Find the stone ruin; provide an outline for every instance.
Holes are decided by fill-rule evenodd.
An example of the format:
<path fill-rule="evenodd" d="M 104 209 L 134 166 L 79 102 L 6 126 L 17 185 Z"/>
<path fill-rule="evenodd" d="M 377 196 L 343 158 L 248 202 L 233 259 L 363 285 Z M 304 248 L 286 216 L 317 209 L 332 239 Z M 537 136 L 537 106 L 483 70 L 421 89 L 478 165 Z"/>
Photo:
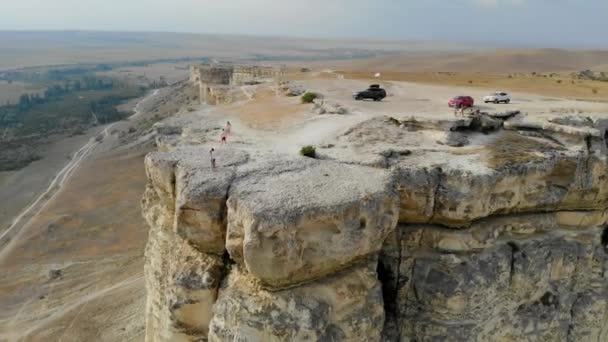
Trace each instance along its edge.
<path fill-rule="evenodd" d="M 198 86 L 200 92 L 199 96 L 201 103 L 205 103 L 213 105 L 229 102 L 231 97 L 230 92 L 235 91 L 235 87 L 258 84 L 272 80 L 280 80 L 286 71 L 282 68 L 259 66 L 229 65 L 194 65 L 190 67 L 190 82 Z"/>
<path fill-rule="evenodd" d="M 395 119 L 383 116 L 358 124 L 317 149 L 318 160 L 251 149 L 244 146 L 217 149 L 222 156 L 216 171 L 210 168 L 205 145 L 193 145 L 181 140 L 186 128 L 175 121 L 159 127 L 159 152 L 149 154 L 145 162 L 148 183 L 142 203 L 144 215 L 151 228 L 146 254 L 147 317 L 146 341 L 608 341 L 608 179 L 606 123 L 600 120 L 575 126 L 516 115 L 497 119 L 491 130 L 481 129 L 474 119 L 450 120 Z M 441 143 L 451 134 L 463 135 L 468 143 L 458 147 Z M 207 127 L 188 128 L 205 134 Z M 213 125 L 198 119 L 198 126 Z"/>

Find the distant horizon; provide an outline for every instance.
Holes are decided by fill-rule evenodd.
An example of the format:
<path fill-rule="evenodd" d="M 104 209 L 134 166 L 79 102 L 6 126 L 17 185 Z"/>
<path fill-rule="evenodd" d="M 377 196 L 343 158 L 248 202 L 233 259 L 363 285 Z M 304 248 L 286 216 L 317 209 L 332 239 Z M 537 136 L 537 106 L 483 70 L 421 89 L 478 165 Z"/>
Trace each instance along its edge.
<path fill-rule="evenodd" d="M 29 31 L 152 32 L 198 34 L 276 36 L 310 39 L 347 40 L 361 39 L 391 41 L 453 42 L 503 46 L 528 47 L 608 49 L 608 42 L 605 37 L 608 27 L 605 17 L 608 12 L 608 0 L 455 0 L 448 2 L 441 0 L 414 1 L 410 0 L 309 0 L 305 2 L 294 0 L 239 0 L 223 1 L 201 0 L 131 0 L 127 1 L 107 0 L 91 0 L 78 2 L 71 0 L 19 0 L 0 5 L 0 30 Z"/>
<path fill-rule="evenodd" d="M 465 44 L 475 46 L 481 49 L 516 49 L 549 50 L 569 50 L 578 51 L 587 50 L 608 51 L 608 45 L 603 47 L 597 46 L 563 46 L 537 45 L 529 43 L 502 42 L 502 43 L 474 40 L 451 41 L 444 39 L 431 40 L 427 39 L 405 38 L 359 37 L 348 36 L 344 37 L 336 36 L 320 37 L 277 34 L 239 33 L 203 32 L 180 31 L 130 30 L 126 29 L 122 30 L 104 29 L 79 29 L 75 28 L 57 29 L 12 29 L 0 28 L 0 33 L 85 33 L 132 34 L 167 34 L 199 36 L 234 37 L 269 38 L 273 38 L 318 41 L 323 41 L 330 42 L 334 41 L 347 42 L 373 42 L 400 43 Z"/>

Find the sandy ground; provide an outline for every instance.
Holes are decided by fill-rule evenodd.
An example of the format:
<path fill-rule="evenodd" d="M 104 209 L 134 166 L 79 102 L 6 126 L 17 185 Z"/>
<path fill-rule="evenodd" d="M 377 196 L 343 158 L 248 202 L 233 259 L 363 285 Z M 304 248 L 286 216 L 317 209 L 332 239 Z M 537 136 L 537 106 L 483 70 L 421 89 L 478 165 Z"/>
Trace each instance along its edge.
<path fill-rule="evenodd" d="M 6 229 L 10 224 L 14 216 L 25 207 L 34 200 L 37 195 L 47 186 L 58 171 L 66 164 L 76 151 L 92 137 L 98 133 L 101 128 L 96 128 L 88 132 L 84 135 L 72 137 L 60 140 L 48 146 L 39 152 L 44 155 L 43 159 L 33 162 L 24 168 L 17 171 L 0 172 L 0 233 Z"/>
<path fill-rule="evenodd" d="M 113 341 L 139 339 L 143 331 L 143 308 L 145 296 L 143 282 L 143 250 L 147 237 L 147 230 L 140 213 L 139 201 L 145 184 L 143 161 L 146 150 L 105 154 L 86 161 L 49 205 L 37 216 L 6 258 L 0 262 L 0 331 L 0 340 L 38 340 L 73 341 L 96 340 Z M 61 275 L 55 278 L 50 275 L 50 270 L 60 270 Z"/>
<path fill-rule="evenodd" d="M 94 144 L 91 153 L 76 166 L 64 185 L 55 192 L 41 209 L 0 252 L 0 341 L 120 341 L 143 340 L 145 289 L 143 277 L 143 254 L 148 229 L 140 213 L 140 201 L 146 181 L 142 159 L 153 147 L 146 132 L 142 128 L 151 118 L 160 114 L 156 100 L 158 91 L 151 94 L 137 106 L 133 103 L 127 104 L 138 113 L 125 120 L 104 128 L 108 134 L 101 142 Z M 180 107 L 169 101 L 161 99 L 163 111 L 176 112 Z M 72 148 L 82 146 L 83 141 L 70 141 Z M 136 133 L 124 135 L 133 128 L 137 128 Z"/>
<path fill-rule="evenodd" d="M 494 90 L 475 87 L 465 87 L 426 85 L 399 81 L 375 81 L 387 89 L 388 96 L 383 102 L 363 101 L 355 101 L 352 97 L 353 92 L 365 89 L 371 83 L 366 80 L 341 79 L 338 74 L 329 74 L 293 82 L 301 83 L 305 89 L 322 94 L 326 100 L 340 104 L 350 110 L 348 115 L 318 115 L 311 113 L 312 104 L 301 104 L 299 98 L 293 98 L 268 95 L 266 90 L 261 90 L 262 96 L 254 96 L 251 101 L 214 108 L 209 112 L 201 112 L 201 120 L 215 120 L 219 128 L 229 119 L 233 126 L 233 134 L 228 141 L 249 148 L 259 149 L 263 148 L 286 153 L 298 153 L 300 147 L 307 145 L 320 145 L 357 123 L 379 115 L 386 115 L 398 118 L 414 117 L 443 119 L 454 117 L 454 110 L 447 106 L 448 99 L 460 95 L 470 95 L 479 100 Z M 513 92 L 511 104 L 478 104 L 476 107 L 483 111 L 494 112 L 501 112 L 509 110 L 519 110 L 530 116 L 543 117 L 581 113 L 593 116 L 608 117 L 608 103 L 572 100 L 518 92 Z M 217 131 L 217 139 L 221 132 Z"/>
<path fill-rule="evenodd" d="M 440 72 L 381 72 L 379 78 L 373 78 L 375 72 L 351 71 L 339 72 L 349 79 L 367 80 L 369 82 L 401 81 L 435 85 L 440 85 L 486 89 L 516 91 L 524 93 L 533 93 L 557 97 L 604 102 L 608 102 L 608 82 L 573 79 L 570 72 L 537 74 L 523 73 L 502 74 L 494 73 Z"/>

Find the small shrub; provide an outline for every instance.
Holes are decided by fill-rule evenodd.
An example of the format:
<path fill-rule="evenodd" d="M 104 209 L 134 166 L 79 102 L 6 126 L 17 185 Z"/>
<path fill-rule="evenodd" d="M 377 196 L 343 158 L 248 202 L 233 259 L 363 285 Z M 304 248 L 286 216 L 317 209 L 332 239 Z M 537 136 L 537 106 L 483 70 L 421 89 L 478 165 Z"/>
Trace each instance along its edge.
<path fill-rule="evenodd" d="M 598 89 L 596 88 L 592 88 L 592 90 L 593 94 L 597 94 L 598 93 Z"/>
<path fill-rule="evenodd" d="M 308 145 L 301 148 L 300 153 L 303 156 L 311 158 L 315 158 L 316 156 L 316 151 L 315 147 L 311 145 Z"/>
<path fill-rule="evenodd" d="M 471 80 L 469 80 L 468 83 L 471 84 L 474 82 Z"/>
<path fill-rule="evenodd" d="M 393 124 L 397 126 L 398 126 L 402 123 L 399 120 L 392 117 L 389 117 L 388 120 Z"/>
<path fill-rule="evenodd" d="M 302 103 L 311 103 L 319 96 L 315 93 L 309 92 L 307 92 L 301 97 Z"/>
<path fill-rule="evenodd" d="M 556 80 L 556 83 L 561 84 L 562 82 L 562 80 Z"/>

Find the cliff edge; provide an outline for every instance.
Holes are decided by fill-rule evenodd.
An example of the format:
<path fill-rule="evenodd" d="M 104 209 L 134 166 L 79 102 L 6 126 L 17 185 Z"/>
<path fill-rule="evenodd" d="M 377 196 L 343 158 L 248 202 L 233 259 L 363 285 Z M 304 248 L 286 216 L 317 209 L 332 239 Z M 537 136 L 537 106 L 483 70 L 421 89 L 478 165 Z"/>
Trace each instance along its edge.
<path fill-rule="evenodd" d="M 469 118 L 441 120 L 379 116 L 357 124 L 332 137 L 317 149 L 317 159 L 279 153 L 243 141 L 215 149 L 216 165 L 212 167 L 209 153 L 220 119 L 200 120 L 181 118 L 157 126 L 159 151 L 146 156 L 148 183 L 142 203 L 144 215 L 151 228 L 146 254 L 147 310 L 147 341 L 602 341 L 608 339 L 608 291 L 606 277 L 608 242 L 608 183 L 606 121 L 573 117 L 559 120 L 535 119 L 516 112 L 503 115 L 472 114 Z"/>

